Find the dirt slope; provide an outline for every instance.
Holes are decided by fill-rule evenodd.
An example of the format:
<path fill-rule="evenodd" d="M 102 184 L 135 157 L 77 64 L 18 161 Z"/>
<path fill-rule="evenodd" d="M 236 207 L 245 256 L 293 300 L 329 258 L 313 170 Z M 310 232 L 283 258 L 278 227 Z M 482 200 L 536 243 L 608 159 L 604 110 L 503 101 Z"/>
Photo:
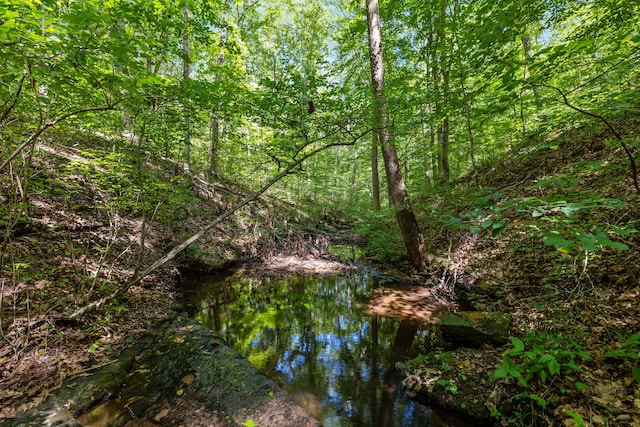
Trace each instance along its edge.
<path fill-rule="evenodd" d="M 291 207 L 281 202 L 264 198 L 238 212 L 176 258 L 145 278 L 121 297 L 74 321 L 67 321 L 68 314 L 87 303 L 109 294 L 146 266 L 191 235 L 246 194 L 221 182 L 208 183 L 196 177 L 182 175 L 172 162 L 143 154 L 143 168 L 137 170 L 138 158 L 125 147 L 116 152 L 112 141 L 76 134 L 71 145 L 52 139 L 42 142 L 33 153 L 30 169 L 16 170 L 0 179 L 1 196 L 0 222 L 4 235 L 0 256 L 1 291 L 0 314 L 0 419 L 14 416 L 16 412 L 41 402 L 48 392 L 59 387 L 64 379 L 85 373 L 110 360 L 151 325 L 167 317 L 175 307 L 179 280 L 182 274 L 205 273 L 231 264 L 240 259 L 262 260 L 276 253 L 285 256 L 321 250 L 326 241 L 317 238 L 311 239 L 292 218 Z"/>
<path fill-rule="evenodd" d="M 479 310 L 508 312 L 514 315 L 511 335 L 521 338 L 524 348 L 521 352 L 516 344 L 497 350 L 501 353 L 512 350 L 505 358 L 524 376 L 522 383 L 513 374 L 489 384 L 490 390 L 503 386 L 508 392 L 510 403 L 509 414 L 496 414 L 493 420 L 505 425 L 523 423 L 535 425 L 640 425 L 640 199 L 633 186 L 627 157 L 620 146 L 602 126 L 593 123 L 548 138 L 546 142 L 512 151 L 498 164 L 485 167 L 458 183 L 449 197 L 431 197 L 422 201 L 439 215 L 434 222 L 432 212 L 424 215 L 428 235 L 442 237 L 437 243 L 443 249 L 447 274 L 440 274 L 442 285 L 454 288 Z M 465 378 L 485 377 L 504 365 L 503 359 L 496 363 L 495 349 L 487 349 L 485 364 L 482 355 L 454 355 L 449 378 L 463 385 Z M 615 121 L 614 125 L 630 141 L 638 141 L 640 118 L 626 118 Z M 430 372 L 427 364 L 415 369 Z"/>

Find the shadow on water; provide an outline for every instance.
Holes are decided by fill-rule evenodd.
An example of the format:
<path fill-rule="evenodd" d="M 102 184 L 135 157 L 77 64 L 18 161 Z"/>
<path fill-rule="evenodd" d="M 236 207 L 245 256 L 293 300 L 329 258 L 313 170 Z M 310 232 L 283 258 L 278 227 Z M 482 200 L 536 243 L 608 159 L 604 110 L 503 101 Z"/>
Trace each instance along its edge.
<path fill-rule="evenodd" d="M 279 384 L 292 398 L 326 426 L 468 426 L 472 425 L 448 414 L 444 414 L 410 400 L 403 394 L 401 385 L 402 375 L 395 363 L 427 347 L 433 338 L 435 321 L 449 311 L 449 307 L 431 301 L 422 288 L 402 292 L 394 297 L 388 297 L 403 287 L 382 285 L 374 279 L 355 275 L 335 277 L 292 276 L 288 277 L 255 279 L 233 277 L 212 279 L 201 278 L 186 284 L 186 302 L 198 320 L 220 334 L 257 368 Z M 415 318 L 389 317 L 407 310 L 408 305 L 421 308 Z"/>

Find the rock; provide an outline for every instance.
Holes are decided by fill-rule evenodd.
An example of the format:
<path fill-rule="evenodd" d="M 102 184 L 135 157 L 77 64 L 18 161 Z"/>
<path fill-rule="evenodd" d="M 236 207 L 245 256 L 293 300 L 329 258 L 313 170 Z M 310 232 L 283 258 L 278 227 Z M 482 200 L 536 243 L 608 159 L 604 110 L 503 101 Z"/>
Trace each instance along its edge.
<path fill-rule="evenodd" d="M 500 364 L 503 349 L 487 349 L 483 350 L 464 348 L 459 348 L 452 351 L 420 357 L 406 363 L 402 368 L 404 375 L 403 386 L 406 392 L 416 401 L 432 406 L 440 407 L 451 413 L 472 421 L 474 425 L 495 425 L 495 421 L 491 413 L 507 414 L 511 412 L 509 399 L 511 395 L 502 384 L 492 378 L 494 367 Z"/>
<path fill-rule="evenodd" d="M 478 348 L 485 344 L 502 345 L 508 343 L 508 335 L 509 329 L 512 319 L 510 315 L 498 312 L 458 312 L 444 317 L 440 322 L 439 327 L 444 339 L 458 347 L 463 347 Z"/>
<path fill-rule="evenodd" d="M 69 381 L 40 405 L 18 415 L 16 419 L 3 422 L 0 426 L 16 426 L 53 425 L 60 426 L 145 425 L 224 426 L 251 425 L 293 427 L 302 426 L 317 427 L 321 425 L 311 415 L 285 395 L 277 386 L 213 332 L 192 319 L 180 316 L 148 333 L 136 346 L 122 353 L 116 361 L 85 377 L 80 377 Z"/>

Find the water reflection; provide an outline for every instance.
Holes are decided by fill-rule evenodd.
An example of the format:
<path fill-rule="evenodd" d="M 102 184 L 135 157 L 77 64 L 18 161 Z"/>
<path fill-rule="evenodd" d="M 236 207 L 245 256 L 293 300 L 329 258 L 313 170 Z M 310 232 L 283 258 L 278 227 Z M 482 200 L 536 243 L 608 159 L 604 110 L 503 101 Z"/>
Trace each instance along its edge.
<path fill-rule="evenodd" d="M 427 330 L 414 319 L 396 319 L 380 315 L 380 311 L 370 306 L 372 290 L 378 287 L 374 280 L 358 276 L 321 278 L 306 276 L 299 276 L 282 279 L 240 279 L 234 277 L 200 286 L 193 296 L 198 320 L 217 331 L 255 366 L 275 381 L 299 403 L 326 426 L 441 426 L 458 424 L 443 421 L 431 409 L 407 399 L 400 389 L 401 376 L 394 363 L 405 358 L 416 336 Z M 421 316 L 420 321 L 432 320 L 434 316 Z"/>

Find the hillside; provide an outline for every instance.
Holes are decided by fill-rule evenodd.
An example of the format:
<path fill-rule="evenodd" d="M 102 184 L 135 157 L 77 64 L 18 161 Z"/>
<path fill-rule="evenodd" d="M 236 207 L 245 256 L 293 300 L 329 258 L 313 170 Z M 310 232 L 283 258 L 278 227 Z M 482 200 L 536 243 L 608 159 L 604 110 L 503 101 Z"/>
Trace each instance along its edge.
<path fill-rule="evenodd" d="M 29 183 L 3 178 L 3 194 L 13 209 L 2 211 L 6 236 L 2 256 L 3 291 L 0 406 L 3 418 L 36 404 L 65 380 L 92 370 L 109 361 L 151 326 L 175 312 L 180 276 L 215 271 L 240 261 L 261 274 L 277 274 L 293 270 L 314 273 L 345 269 L 325 254 L 330 241 L 322 221 L 300 211 L 304 208 L 265 196 L 223 221 L 190 248 L 149 275 L 118 298 L 75 320 L 67 318 L 74 310 L 117 289 L 139 271 L 207 224 L 249 193 L 228 183 L 211 183 L 183 174 L 173 162 L 118 145 L 107 139 L 81 134 L 51 137 L 40 144 L 32 157 Z M 413 275 L 449 297 L 457 296 L 479 311 L 504 311 L 514 316 L 511 334 L 516 340 L 507 349 L 513 364 L 510 374 L 497 381 L 513 402 L 510 411 L 494 419 L 506 424 L 527 420 L 543 425 L 568 420 L 634 426 L 640 416 L 638 371 L 640 316 L 639 299 L 640 253 L 638 242 L 639 198 L 632 185 L 624 153 L 601 127 L 590 124 L 511 151 L 500 163 L 479 168 L 476 173 L 419 200 L 415 206 L 422 225 L 439 257 L 429 271 Z M 447 374 L 463 389 L 469 376 L 489 377 L 504 364 L 504 348 L 481 349 L 470 366 L 467 350 L 452 354 L 460 360 Z M 382 262 L 375 233 L 369 233 L 365 254 L 371 262 Z M 615 123 L 630 139 L 638 135 L 638 120 L 626 118 Z M 376 231 L 374 219 L 367 226 L 355 226 Z M 521 342 L 528 353 L 517 352 Z M 378 232 L 395 233 L 384 226 Z"/>
<path fill-rule="evenodd" d="M 327 243 L 325 235 L 309 235 L 302 224 L 310 218 L 295 212 L 293 205 L 265 196 L 238 211 L 176 257 L 145 277 L 125 293 L 77 319 L 68 318 L 74 311 L 119 289 L 133 276 L 209 223 L 248 193 L 244 190 L 221 182 L 211 183 L 180 173 L 176 164 L 145 153 L 140 155 L 124 144 L 95 136 L 77 135 L 56 135 L 40 143 L 31 158 L 31 170 L 28 183 L 12 173 L 1 178 L 3 205 L 1 223 L 5 236 L 1 255 L 2 291 L 0 302 L 0 418 L 11 417 L 17 411 L 39 403 L 65 380 L 96 369 L 113 358 L 151 326 L 175 314 L 180 279 L 185 276 L 216 271 L 242 260 L 264 269 L 263 275 L 293 269 L 310 272 L 340 267 L 329 262 L 292 263 L 293 258 L 323 251 Z"/>
<path fill-rule="evenodd" d="M 503 424 L 552 425 L 638 425 L 640 421 L 640 281 L 640 249 L 638 237 L 640 198 L 634 189 L 625 152 L 607 130 L 596 123 L 590 123 L 510 151 L 499 163 L 483 167 L 450 190 L 421 200 L 428 236 L 437 236 L 436 244 L 443 252 L 445 270 L 438 273 L 435 284 L 447 292 L 453 290 L 478 310 L 507 312 L 514 316 L 511 333 L 515 340 L 507 349 L 493 349 L 475 356 L 462 351 L 453 355 L 460 364 L 442 377 L 458 382 L 458 390 L 471 386 L 466 377 L 486 378 L 494 386 L 487 393 L 503 388 L 510 399 L 503 416 L 497 407 L 493 419 Z M 640 120 L 636 117 L 617 119 L 613 124 L 630 141 L 638 141 Z M 493 372 L 502 367 L 502 378 L 494 385 Z M 444 404 L 456 412 L 459 400 Z M 430 365 L 418 362 L 416 372 Z"/>

